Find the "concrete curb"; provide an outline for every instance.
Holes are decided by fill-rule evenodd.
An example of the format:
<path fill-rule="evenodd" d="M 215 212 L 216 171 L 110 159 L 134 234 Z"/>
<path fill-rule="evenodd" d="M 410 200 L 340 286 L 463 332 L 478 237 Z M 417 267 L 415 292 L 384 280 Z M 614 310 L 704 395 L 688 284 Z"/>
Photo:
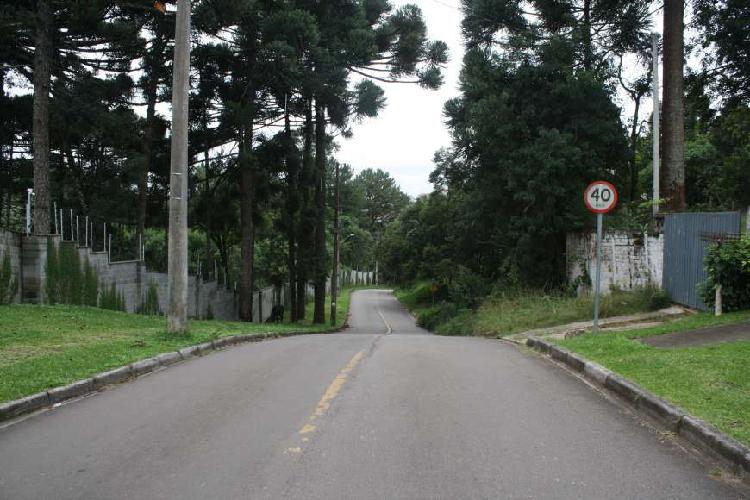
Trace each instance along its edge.
<path fill-rule="evenodd" d="M 172 365 L 197 356 L 201 356 L 215 350 L 219 350 L 243 343 L 258 342 L 271 339 L 313 334 L 324 334 L 340 332 L 348 328 L 348 318 L 342 327 L 318 332 L 301 331 L 297 332 L 242 334 L 224 337 L 208 342 L 183 348 L 177 351 L 160 354 L 151 358 L 143 359 L 121 367 L 97 374 L 91 377 L 22 398 L 0 404 L 0 422 L 5 421 L 56 405 L 68 400 L 85 396 L 101 390 L 107 386 L 125 382 L 160 369 L 164 369 Z"/>
<path fill-rule="evenodd" d="M 645 415 L 670 431 L 681 436 L 700 449 L 727 463 L 745 480 L 750 479 L 750 448 L 703 421 L 689 414 L 684 410 L 667 402 L 632 382 L 616 374 L 602 366 L 586 359 L 562 347 L 532 336 L 527 339 L 527 346 L 540 352 L 582 374 L 585 379 L 615 395 L 637 411 Z"/>

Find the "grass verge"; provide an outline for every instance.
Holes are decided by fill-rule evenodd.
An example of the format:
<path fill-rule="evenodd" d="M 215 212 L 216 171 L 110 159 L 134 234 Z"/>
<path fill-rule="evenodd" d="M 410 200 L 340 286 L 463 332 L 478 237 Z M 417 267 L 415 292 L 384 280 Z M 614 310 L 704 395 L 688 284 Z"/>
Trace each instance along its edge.
<path fill-rule="evenodd" d="M 397 290 L 395 296 L 417 316 L 419 324 L 439 334 L 452 335 L 472 335 L 500 337 L 528 330 L 591 319 L 593 315 L 593 298 L 589 296 L 577 297 L 532 290 L 515 290 L 501 293 L 485 298 L 476 310 L 459 308 L 448 302 L 441 302 L 432 297 L 430 284 L 419 283 L 410 288 Z M 658 309 L 670 305 L 667 297 L 660 291 L 654 288 L 646 288 L 631 292 L 614 291 L 601 299 L 601 317 L 606 317 L 631 314 Z"/>
<path fill-rule="evenodd" d="M 89 307 L 59 305 L 53 306 L 21 305 L 0 306 L 0 402 L 11 400 L 61 385 L 162 353 L 236 334 L 298 332 L 313 333 L 331 330 L 331 325 L 313 325 L 309 318 L 298 323 L 266 324 L 219 321 L 191 321 L 189 334 L 176 337 L 165 332 L 165 317 L 132 314 Z M 347 315 L 351 289 L 343 289 L 338 301 L 337 328 L 343 326 Z M 307 309 L 311 318 L 311 304 Z"/>
<path fill-rule="evenodd" d="M 726 314 L 717 318 L 708 313 L 701 313 L 652 328 L 595 335 L 588 334 L 558 342 L 563 346 L 605 366 L 691 413 L 711 423 L 724 432 L 750 446 L 750 342 L 745 341 L 694 347 L 665 349 L 653 347 L 637 341 L 642 337 L 750 320 L 750 311 Z"/>

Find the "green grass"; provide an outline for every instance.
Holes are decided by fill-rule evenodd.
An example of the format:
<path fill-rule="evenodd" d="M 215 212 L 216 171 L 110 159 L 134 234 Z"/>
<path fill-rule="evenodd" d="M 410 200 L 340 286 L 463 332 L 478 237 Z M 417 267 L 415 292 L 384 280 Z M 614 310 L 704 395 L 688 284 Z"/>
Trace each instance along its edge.
<path fill-rule="evenodd" d="M 169 335 L 165 330 L 165 317 L 132 314 L 89 307 L 59 305 L 53 306 L 11 305 L 0 307 L 0 401 L 11 400 L 61 385 L 162 353 L 205 342 L 223 336 L 252 333 L 259 334 L 301 332 L 313 333 L 331 330 L 330 325 L 313 325 L 310 319 L 312 307 L 308 306 L 308 318 L 296 324 L 265 324 L 219 321 L 191 321 L 189 334 L 182 336 Z M 338 300 L 337 328 L 343 325 L 348 311 L 350 289 L 344 289 Z M 326 317 L 331 311 L 327 301 Z"/>
<path fill-rule="evenodd" d="M 695 347 L 669 349 L 652 347 L 637 341 L 641 337 L 749 320 L 750 311 L 726 314 L 717 318 L 708 313 L 701 313 L 652 328 L 596 335 L 588 334 L 558 342 L 563 346 L 601 364 L 708 422 L 746 444 L 750 445 L 750 342 L 746 341 Z"/>
<path fill-rule="evenodd" d="M 428 283 L 420 283 L 411 288 L 397 290 L 396 295 L 419 319 L 423 325 L 439 334 L 494 336 L 501 337 L 528 330 L 553 326 L 578 321 L 590 320 L 593 316 L 593 298 L 589 296 L 576 298 L 558 293 L 553 294 L 532 290 L 514 290 L 486 298 L 476 310 L 459 310 L 449 304 L 433 303 Z M 663 293 L 655 289 L 649 288 L 631 292 L 614 291 L 601 299 L 601 317 L 624 315 L 648 311 L 668 306 L 668 302 Z"/>

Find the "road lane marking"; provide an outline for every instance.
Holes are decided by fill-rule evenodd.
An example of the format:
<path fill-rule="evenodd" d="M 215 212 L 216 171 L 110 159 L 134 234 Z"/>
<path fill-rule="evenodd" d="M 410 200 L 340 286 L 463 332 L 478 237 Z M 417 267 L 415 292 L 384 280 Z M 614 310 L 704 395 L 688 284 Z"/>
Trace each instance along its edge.
<path fill-rule="evenodd" d="M 347 379 L 349 374 L 357 365 L 364 355 L 364 351 L 357 352 L 346 366 L 338 373 L 336 377 L 326 390 L 319 402 L 309 420 L 313 421 L 317 418 L 323 417 L 330 407 L 331 403 L 340 391 Z"/>
<path fill-rule="evenodd" d="M 387 335 L 392 333 L 392 329 L 391 327 L 386 320 L 380 309 L 377 309 L 377 313 L 378 313 L 381 319 L 385 325 L 387 329 L 386 334 Z"/>
<path fill-rule="evenodd" d="M 341 390 L 350 374 L 365 355 L 365 351 L 358 351 L 347 364 L 336 376 L 326 390 L 308 419 L 308 422 L 300 429 L 298 433 L 302 438 L 302 442 L 305 443 L 309 441 L 308 435 L 313 433 L 317 430 L 317 426 L 313 423 L 318 419 L 324 417 L 334 400 Z M 302 452 L 302 447 L 294 447 L 286 450 L 297 455 Z"/>

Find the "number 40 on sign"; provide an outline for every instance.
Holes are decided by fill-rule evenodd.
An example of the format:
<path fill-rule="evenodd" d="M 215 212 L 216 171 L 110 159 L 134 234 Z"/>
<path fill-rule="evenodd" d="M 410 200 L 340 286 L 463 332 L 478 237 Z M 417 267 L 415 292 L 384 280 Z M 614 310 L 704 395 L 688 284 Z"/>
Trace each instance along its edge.
<path fill-rule="evenodd" d="M 599 309 L 600 303 L 601 261 L 601 243 L 602 237 L 603 215 L 614 209 L 617 203 L 617 192 L 615 188 L 611 183 L 604 181 L 594 181 L 584 190 L 584 202 L 588 210 L 597 214 L 596 253 L 595 297 L 593 328 L 594 333 L 598 332 Z"/>

